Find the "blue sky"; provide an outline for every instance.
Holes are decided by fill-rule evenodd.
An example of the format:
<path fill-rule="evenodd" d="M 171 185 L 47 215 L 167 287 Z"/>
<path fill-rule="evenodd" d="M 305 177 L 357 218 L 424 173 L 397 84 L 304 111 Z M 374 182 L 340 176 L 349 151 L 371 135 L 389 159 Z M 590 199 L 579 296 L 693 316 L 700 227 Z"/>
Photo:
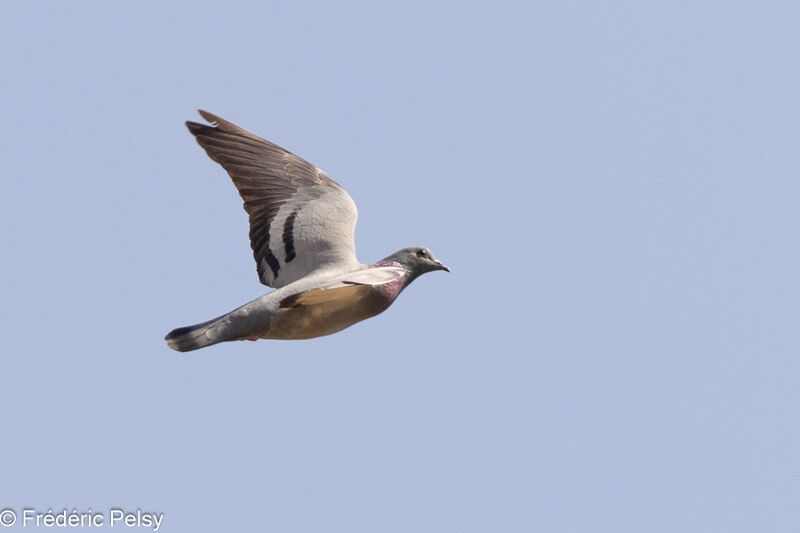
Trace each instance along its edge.
<path fill-rule="evenodd" d="M 480 3 L 388 4 L 365 3 L 49 3 L 4 3 L 0 87 L 4 96 L 0 225 L 2 304 L 0 508 L 109 512 L 110 508 L 164 512 L 162 531 L 453 531 L 788 531 L 800 524 L 800 347 L 799 156 L 800 10 L 794 3 Z M 225 173 L 201 151 L 183 125 L 199 107 L 221 115 L 316 163 L 347 189 L 358 205 L 357 249 L 362 262 L 374 261 L 408 245 L 428 245 L 454 272 L 420 277 L 385 314 L 329 337 L 299 342 L 227 343 L 189 354 L 173 353 L 162 341 L 168 330 L 216 316 L 266 292 L 257 280 L 240 199 Z"/>

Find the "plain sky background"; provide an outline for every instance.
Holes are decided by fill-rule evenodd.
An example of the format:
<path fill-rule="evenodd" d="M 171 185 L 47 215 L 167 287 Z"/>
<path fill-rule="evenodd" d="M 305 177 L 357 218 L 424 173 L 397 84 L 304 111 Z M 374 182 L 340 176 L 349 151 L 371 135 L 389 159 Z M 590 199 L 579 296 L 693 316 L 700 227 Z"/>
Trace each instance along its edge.
<path fill-rule="evenodd" d="M 107 512 L 110 507 L 163 512 L 165 532 L 269 532 L 796 531 L 800 528 L 800 144 L 800 9 L 796 2 L 586 2 L 509 3 L 241 2 L 4 2 L 0 4 L 1 190 L 0 507 Z M 386 313 L 334 336 L 307 341 L 230 342 L 189 354 L 173 353 L 162 340 L 169 330 L 216 316 L 268 291 L 257 280 L 240 199 L 226 174 L 196 144 L 182 122 L 199 119 L 196 108 L 208 109 L 277 143 L 326 170 L 358 203 L 357 248 L 361 261 L 372 262 L 408 245 L 426 245 L 454 270 L 417 279 Z"/>

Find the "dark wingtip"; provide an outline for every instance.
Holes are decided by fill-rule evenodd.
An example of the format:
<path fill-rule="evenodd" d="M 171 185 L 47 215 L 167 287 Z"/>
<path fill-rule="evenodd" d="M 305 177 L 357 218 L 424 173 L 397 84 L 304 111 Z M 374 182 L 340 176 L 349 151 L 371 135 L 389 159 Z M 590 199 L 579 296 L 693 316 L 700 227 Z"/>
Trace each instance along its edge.
<path fill-rule="evenodd" d="M 209 126 L 190 121 L 186 121 L 185 124 L 191 133 L 196 136 L 202 133 L 208 129 L 214 129 Z"/>
<path fill-rule="evenodd" d="M 198 113 L 206 120 L 210 123 L 212 123 L 212 124 L 221 122 L 224 120 L 217 116 L 211 113 L 201 109 L 198 109 Z"/>
<path fill-rule="evenodd" d="M 210 123 L 210 125 L 198 123 L 193 121 L 186 121 L 185 124 L 191 133 L 196 136 L 216 129 L 220 122 L 224 122 L 224 120 L 209 112 L 199 109 L 198 112 L 202 117 Z"/>

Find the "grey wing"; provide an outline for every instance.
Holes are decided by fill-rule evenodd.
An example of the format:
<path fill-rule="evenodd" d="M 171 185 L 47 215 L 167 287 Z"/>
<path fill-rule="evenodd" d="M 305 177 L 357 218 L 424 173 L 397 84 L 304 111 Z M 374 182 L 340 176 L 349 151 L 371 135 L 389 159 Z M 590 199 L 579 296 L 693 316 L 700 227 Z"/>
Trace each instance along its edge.
<path fill-rule="evenodd" d="M 396 267 L 372 267 L 367 269 L 353 272 L 318 287 L 294 294 L 282 299 L 279 304 L 279 308 L 289 308 L 301 305 L 315 305 L 336 302 L 340 302 L 345 306 L 349 299 L 355 300 L 366 296 L 376 287 L 396 280 L 404 275 L 404 270 Z"/>
<path fill-rule="evenodd" d="M 320 268 L 329 268 L 346 271 L 359 265 L 355 255 L 354 234 L 357 217 L 357 210 L 351 196 L 320 169 L 278 146 L 213 114 L 200 110 L 200 114 L 212 124 L 206 125 L 188 121 L 186 125 L 210 157 L 226 169 L 244 202 L 244 208 L 249 215 L 251 244 L 260 281 L 270 287 L 282 287 Z"/>

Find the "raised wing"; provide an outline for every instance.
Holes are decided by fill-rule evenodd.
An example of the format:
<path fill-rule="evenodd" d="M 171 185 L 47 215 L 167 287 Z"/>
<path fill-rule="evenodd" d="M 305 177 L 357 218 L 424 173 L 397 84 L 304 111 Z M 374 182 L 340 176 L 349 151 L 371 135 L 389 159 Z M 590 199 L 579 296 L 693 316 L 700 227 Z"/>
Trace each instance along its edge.
<path fill-rule="evenodd" d="M 186 125 L 210 158 L 223 166 L 232 179 L 244 202 L 244 208 L 249 216 L 251 246 L 261 282 L 275 288 L 284 286 L 320 268 L 340 269 L 345 272 L 360 267 L 355 255 L 354 234 L 358 210 L 348 193 L 321 170 L 282 148 L 213 114 L 200 110 L 200 114 L 212 125 L 206 125 L 188 121 Z"/>

